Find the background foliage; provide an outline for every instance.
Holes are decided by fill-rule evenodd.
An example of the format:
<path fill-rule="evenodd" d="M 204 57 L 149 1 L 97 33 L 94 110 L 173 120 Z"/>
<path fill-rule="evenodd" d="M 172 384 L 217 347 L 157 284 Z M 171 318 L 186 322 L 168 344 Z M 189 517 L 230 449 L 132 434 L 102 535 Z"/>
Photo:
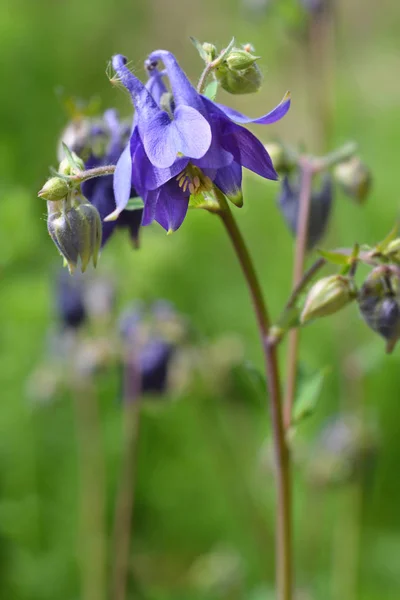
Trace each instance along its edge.
<path fill-rule="evenodd" d="M 19 600 L 79 598 L 78 470 L 73 409 L 69 393 L 37 411 L 27 393 L 29 377 L 46 348 L 46 333 L 54 318 L 53 293 L 56 253 L 46 231 L 43 202 L 35 197 L 55 159 L 55 147 L 66 118 L 56 90 L 84 98 L 99 94 L 104 107 L 115 105 L 126 115 L 132 110 L 127 96 L 110 86 L 105 75 L 108 60 L 116 51 L 127 55 L 139 71 L 148 52 L 159 46 L 173 51 L 195 81 L 202 64 L 188 40 L 190 35 L 223 45 L 232 37 L 254 43 L 266 78 L 261 92 L 253 97 L 220 98 L 255 116 L 272 108 L 289 88 L 294 101 L 287 117 L 273 129 L 259 131 L 266 141 L 278 134 L 283 140 L 315 150 L 315 120 L 306 95 L 308 63 L 300 41 L 283 25 L 282 13 L 295 23 L 299 13 L 288 0 L 280 17 L 248 8 L 256 2 L 233 0 L 96 0 L 18 0 L 0 3 L 0 47 L 2 77 L 0 151 L 0 309 L 0 597 Z M 203 390 L 158 411 L 145 410 L 141 435 L 132 563 L 132 598 L 167 599 L 266 598 L 273 579 L 273 476 L 265 461 L 265 440 L 270 429 L 261 400 L 252 401 L 250 392 L 234 398 Z M 298 437 L 307 444 L 327 417 L 353 405 L 351 356 L 362 349 L 361 364 L 367 366 L 361 382 L 362 407 L 376 419 L 380 432 L 377 458 L 355 501 L 352 486 L 331 493 L 311 493 L 298 466 L 296 470 L 296 545 L 298 586 L 313 598 L 336 598 L 346 576 L 346 551 L 355 535 L 359 540 L 358 588 L 340 599 L 389 600 L 400 597 L 400 488 L 397 474 L 400 459 L 398 402 L 400 385 L 398 350 L 388 357 L 383 355 L 383 342 L 365 328 L 354 306 L 339 315 L 305 329 L 302 339 L 304 369 L 313 370 L 333 366 L 316 415 L 302 427 Z M 398 39 L 400 8 L 397 0 L 338 2 L 337 53 L 333 78 L 335 82 L 333 148 L 350 138 L 358 141 L 363 159 L 373 167 L 374 188 L 367 205 L 360 209 L 338 193 L 325 247 L 348 246 L 355 241 L 372 244 L 385 236 L 398 215 L 398 154 L 400 93 Z M 241 276 L 219 223 L 206 213 L 194 211 L 179 232 L 167 238 L 157 225 L 143 231 L 141 251 L 133 253 L 124 234 L 114 237 L 100 261 L 100 270 L 114 273 L 120 306 L 133 299 L 167 298 L 192 320 L 194 328 L 209 340 L 234 331 L 243 342 L 247 358 L 257 364 L 262 363 L 254 320 Z M 292 241 L 275 206 L 278 185 L 248 176 L 245 183 L 245 207 L 235 212 L 256 260 L 256 264 L 275 315 L 290 292 Z M 120 449 L 119 382 L 113 371 L 99 378 L 98 389 L 107 462 L 109 531 Z M 211 586 L 212 573 L 226 570 L 228 583 Z M 210 552 L 220 553 L 211 563 L 195 561 Z"/>

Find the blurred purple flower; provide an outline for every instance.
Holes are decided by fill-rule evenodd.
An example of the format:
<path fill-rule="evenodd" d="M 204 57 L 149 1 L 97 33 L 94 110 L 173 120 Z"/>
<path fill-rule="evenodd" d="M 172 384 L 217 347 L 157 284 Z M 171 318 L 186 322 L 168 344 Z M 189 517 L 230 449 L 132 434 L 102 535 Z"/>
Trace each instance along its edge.
<path fill-rule="evenodd" d="M 123 385 L 124 383 L 123 396 L 126 401 L 133 400 L 140 395 L 153 394 L 162 394 L 167 391 L 170 365 L 178 345 L 179 338 L 182 332 L 181 319 L 174 309 L 172 305 L 164 301 L 158 301 L 148 308 L 143 305 L 138 304 L 124 313 L 120 322 L 120 331 L 125 343 L 125 355 Z"/>
<path fill-rule="evenodd" d="M 118 162 L 114 178 L 116 209 L 108 218 L 115 218 L 125 209 L 130 196 L 130 190 L 133 185 L 144 201 L 143 225 L 148 225 L 155 219 L 166 231 L 173 231 L 179 228 L 186 215 L 190 197 L 209 192 L 214 184 L 232 201 L 240 207 L 242 203 L 242 167 L 248 168 L 266 179 L 277 179 L 277 175 L 267 152 L 259 140 L 240 124 L 252 123 L 265 124 L 273 123 L 285 115 L 290 105 L 289 95 L 285 96 L 280 105 L 263 117 L 252 119 L 234 110 L 214 102 L 198 93 L 189 81 L 172 54 L 163 50 L 152 52 L 148 60 L 153 67 L 149 83 L 145 86 L 126 67 L 126 58 L 120 55 L 113 56 L 113 66 L 119 79 L 129 91 L 136 110 L 130 140 Z M 173 100 L 169 99 L 161 80 L 162 74 L 155 68 L 160 59 L 164 64 L 171 85 Z"/>

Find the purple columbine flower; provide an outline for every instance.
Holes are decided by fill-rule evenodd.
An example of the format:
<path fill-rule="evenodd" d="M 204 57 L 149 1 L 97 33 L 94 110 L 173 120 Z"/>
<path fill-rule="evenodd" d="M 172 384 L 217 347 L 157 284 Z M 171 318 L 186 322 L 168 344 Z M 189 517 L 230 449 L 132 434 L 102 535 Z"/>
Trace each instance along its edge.
<path fill-rule="evenodd" d="M 132 184 L 143 199 L 144 207 L 142 225 L 148 225 L 155 219 L 166 231 L 173 231 L 179 228 L 186 215 L 190 197 L 210 191 L 215 184 L 235 205 L 242 206 L 242 167 L 246 167 L 265 178 L 275 180 L 277 176 L 270 158 L 262 143 L 242 125 L 247 123 L 270 124 L 282 118 L 289 109 L 290 99 L 288 93 L 276 108 L 266 115 L 257 119 L 249 118 L 239 112 L 214 102 L 197 92 L 190 82 L 172 54 L 160 49 L 150 55 L 148 60 L 155 68 L 160 59 L 164 64 L 171 85 L 172 97 L 167 103 L 161 78 L 163 74 L 154 69 L 149 82 L 146 86 L 130 72 L 126 65 L 126 58 L 120 55 L 113 56 L 113 66 L 120 81 L 130 92 L 136 111 L 130 140 L 118 162 L 114 178 L 116 209 L 107 219 L 113 220 L 126 208 Z"/>
<path fill-rule="evenodd" d="M 117 228 L 127 228 L 135 248 L 139 243 L 139 233 L 143 210 L 123 210 L 115 221 L 104 221 L 105 217 L 115 208 L 115 202 L 113 184 L 113 176 L 109 175 L 88 180 L 81 185 L 84 196 L 98 209 L 102 222 L 102 248 Z M 109 139 L 108 144 L 104 154 L 91 153 L 85 164 L 85 168 L 88 169 L 104 165 L 117 164 L 130 133 L 130 128 L 119 120 L 117 112 L 113 109 L 109 109 L 104 114 L 103 118 L 104 124 L 92 126 L 90 133 L 91 145 L 96 146 L 96 137 Z M 128 199 L 137 196 L 135 189 L 131 186 Z"/>

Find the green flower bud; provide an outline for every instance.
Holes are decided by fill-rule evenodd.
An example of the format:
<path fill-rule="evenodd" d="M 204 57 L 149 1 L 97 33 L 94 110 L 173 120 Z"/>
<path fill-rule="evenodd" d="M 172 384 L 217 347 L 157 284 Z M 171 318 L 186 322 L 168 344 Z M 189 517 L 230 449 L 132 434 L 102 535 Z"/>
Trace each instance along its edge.
<path fill-rule="evenodd" d="M 206 42 L 202 44 L 202 49 L 204 53 L 207 58 L 208 62 L 211 62 L 216 58 L 217 54 L 217 50 L 216 46 L 210 43 Z"/>
<path fill-rule="evenodd" d="M 81 260 L 81 271 L 85 271 L 90 260 L 92 258 L 94 266 L 96 266 L 101 243 L 102 229 L 100 216 L 96 208 L 88 202 L 78 200 L 79 203 L 73 206 L 65 207 L 55 206 L 57 207 L 48 206 L 49 210 L 47 225 L 50 236 L 67 263 L 71 274 L 75 269 L 79 260 Z"/>
<path fill-rule="evenodd" d="M 372 185 L 372 176 L 369 168 L 356 156 L 348 160 L 337 165 L 334 170 L 334 178 L 348 196 L 354 199 L 357 203 L 362 204 L 365 202 Z"/>
<path fill-rule="evenodd" d="M 339 275 L 334 275 L 323 278 L 315 283 L 309 292 L 301 315 L 301 323 L 305 323 L 316 318 L 330 315 L 336 313 L 355 298 L 356 294 L 353 282 L 350 278 Z"/>
<path fill-rule="evenodd" d="M 388 258 L 390 260 L 396 263 L 400 263 L 400 238 L 391 241 L 387 246 L 384 252 L 383 251 L 384 256 Z"/>
<path fill-rule="evenodd" d="M 257 92 L 260 88 L 262 84 L 262 75 L 260 70 L 255 63 L 245 69 L 240 70 L 230 69 L 225 62 L 215 69 L 215 75 L 221 86 L 224 90 L 232 94 L 245 94 Z"/>
<path fill-rule="evenodd" d="M 252 66 L 260 57 L 254 55 L 247 51 L 243 49 L 233 49 L 229 54 L 226 59 L 227 64 L 229 69 L 237 70 L 239 71 L 245 69 Z"/>
<path fill-rule="evenodd" d="M 72 167 L 72 166 L 68 158 L 65 158 L 60 162 L 58 171 L 62 174 L 67 175 L 72 175 L 79 170 L 84 171 L 85 167 L 84 161 L 74 152 L 70 152 L 76 164 L 76 169 Z"/>
<path fill-rule="evenodd" d="M 68 194 L 70 190 L 68 183 L 64 179 L 57 177 L 53 177 L 46 182 L 42 188 L 38 193 L 38 196 L 48 201 L 58 201 L 64 199 Z"/>

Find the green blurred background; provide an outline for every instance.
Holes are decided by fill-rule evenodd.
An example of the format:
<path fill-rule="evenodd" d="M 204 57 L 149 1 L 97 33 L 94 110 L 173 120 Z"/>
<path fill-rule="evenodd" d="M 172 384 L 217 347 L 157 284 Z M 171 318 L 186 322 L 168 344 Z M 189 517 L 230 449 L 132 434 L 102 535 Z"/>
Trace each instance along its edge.
<path fill-rule="evenodd" d="M 254 116 L 268 111 L 290 88 L 293 100 L 289 114 L 273 128 L 255 130 L 264 142 L 278 135 L 287 142 L 305 145 L 310 152 L 319 150 L 317 114 L 309 93 L 311 67 L 303 39 L 296 34 L 305 15 L 294 0 L 285 0 L 269 12 L 258 3 L 235 0 L 16 0 L 0 2 L 1 99 L 0 164 L 0 319 L 0 597 L 15 600 L 85 599 L 81 585 L 82 543 L 79 519 L 79 470 L 73 407 L 69 392 L 38 410 L 27 394 L 28 380 L 45 352 L 47 331 L 54 318 L 54 270 L 59 261 L 46 229 L 44 204 L 35 196 L 56 161 L 55 148 L 66 117 L 56 89 L 85 99 L 98 94 L 104 107 L 116 106 L 124 116 L 131 113 L 130 98 L 107 82 L 106 66 L 113 53 L 124 53 L 141 74 L 145 56 L 156 47 L 172 50 L 194 81 L 199 75 L 202 64 L 189 40 L 189 35 L 224 46 L 231 38 L 254 44 L 266 79 L 261 92 L 253 96 L 231 98 L 222 92 L 220 100 Z M 143 409 L 128 598 L 204 600 L 272 598 L 274 563 L 274 476 L 264 456 L 269 437 L 269 422 L 262 397 L 252 401 L 250 392 L 239 398 L 200 389 L 156 411 Z M 302 364 L 311 373 L 332 365 L 316 414 L 298 432 L 299 443 L 306 446 L 329 416 L 360 402 L 379 430 L 379 444 L 373 466 L 365 479 L 330 492 L 309 489 L 300 460 L 296 467 L 295 538 L 298 599 L 393 600 L 400 598 L 400 427 L 399 404 L 400 376 L 398 350 L 385 357 L 383 342 L 364 326 L 354 306 L 337 316 L 308 327 L 302 336 Z M 398 158 L 400 87 L 398 34 L 400 26 L 399 0 L 336 0 L 336 53 L 329 65 L 333 91 L 333 127 L 329 141 L 330 150 L 351 138 L 359 143 L 361 157 L 373 168 L 374 188 L 366 205 L 360 208 L 338 192 L 325 247 L 377 242 L 391 229 L 398 215 Z M 248 360 L 261 368 L 261 352 L 247 291 L 230 247 L 217 219 L 201 211 L 192 211 L 179 232 L 168 238 L 157 224 L 143 231 L 141 250 L 133 253 L 126 235 L 114 236 L 100 260 L 99 270 L 114 275 L 120 307 L 133 299 L 166 298 L 174 303 L 206 340 L 230 333 L 238 334 Z M 277 184 L 248 176 L 244 185 L 245 207 L 235 212 L 253 254 L 273 315 L 277 315 L 290 290 L 293 242 L 276 207 Z M 110 532 L 121 446 L 121 416 L 118 379 L 114 371 L 96 381 L 107 467 L 107 527 Z M 351 360 L 355 355 L 361 368 L 356 395 Z"/>

